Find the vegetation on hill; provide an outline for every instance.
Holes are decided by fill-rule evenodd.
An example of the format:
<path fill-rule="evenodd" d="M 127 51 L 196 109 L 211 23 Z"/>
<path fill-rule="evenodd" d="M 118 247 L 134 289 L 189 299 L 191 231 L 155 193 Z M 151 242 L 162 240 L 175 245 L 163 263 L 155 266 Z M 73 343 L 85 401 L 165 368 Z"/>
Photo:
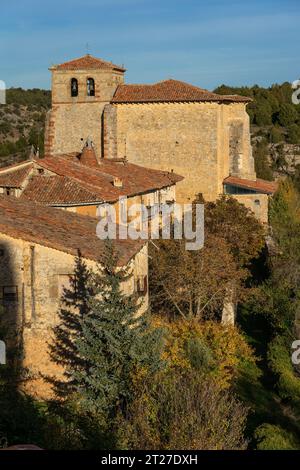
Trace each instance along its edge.
<path fill-rule="evenodd" d="M 214 91 L 221 94 L 236 94 L 250 97 L 253 101 L 247 105 L 247 111 L 250 117 L 252 142 L 254 151 L 255 164 L 258 177 L 264 178 L 269 180 L 273 179 L 273 171 L 286 172 L 287 168 L 284 151 L 284 144 L 289 144 L 300 145 L 300 104 L 293 104 L 292 99 L 293 90 L 290 83 L 286 82 L 282 84 L 275 84 L 268 88 L 264 88 L 257 85 L 250 87 L 233 87 L 222 85 Z M 276 150 L 275 155 L 271 155 L 270 150 L 271 145 L 275 146 Z"/>
<path fill-rule="evenodd" d="M 40 150 L 40 154 L 43 154 L 44 144 L 44 130 L 46 111 L 50 108 L 51 98 L 51 92 L 39 89 L 25 90 L 18 88 L 11 88 L 7 90 L 6 99 L 7 105 L 0 105 L 0 164 L 1 166 L 1 158 L 4 163 L 8 162 L 5 157 L 11 156 L 12 160 L 21 160 L 28 157 L 32 145 Z"/>

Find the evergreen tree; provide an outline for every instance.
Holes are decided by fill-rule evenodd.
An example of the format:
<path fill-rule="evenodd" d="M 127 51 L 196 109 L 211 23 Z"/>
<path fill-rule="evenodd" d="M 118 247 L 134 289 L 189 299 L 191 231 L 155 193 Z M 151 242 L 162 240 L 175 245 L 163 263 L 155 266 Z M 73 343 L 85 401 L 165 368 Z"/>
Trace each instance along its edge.
<path fill-rule="evenodd" d="M 75 261 L 75 267 L 73 275 L 70 279 L 70 284 L 69 288 L 64 288 L 61 300 L 61 307 L 58 313 L 59 323 L 54 329 L 55 343 L 50 345 L 51 357 L 54 362 L 65 367 L 64 376 L 62 380 L 51 378 L 49 380 L 54 386 L 56 395 L 62 397 L 68 396 L 74 389 L 74 384 L 69 370 L 74 370 L 82 364 L 74 341 L 81 335 L 81 319 L 86 315 L 89 310 L 89 299 L 93 293 L 93 288 L 90 283 L 90 279 L 91 273 L 82 259 L 79 251 Z"/>
<path fill-rule="evenodd" d="M 93 297 L 89 299 L 89 311 L 80 318 L 81 334 L 77 337 L 75 344 L 79 356 L 82 362 L 69 370 L 78 393 L 79 403 L 82 409 L 104 423 L 109 419 L 111 420 L 126 409 L 132 395 L 134 374 L 142 370 L 150 374 L 160 369 L 162 363 L 160 357 L 161 353 L 162 337 L 160 330 L 152 330 L 149 326 L 146 316 L 138 317 L 139 304 L 135 295 L 126 295 L 122 290 L 122 283 L 132 276 L 127 268 L 118 268 L 117 263 L 117 254 L 109 242 L 102 264 L 97 272 L 92 274 Z"/>

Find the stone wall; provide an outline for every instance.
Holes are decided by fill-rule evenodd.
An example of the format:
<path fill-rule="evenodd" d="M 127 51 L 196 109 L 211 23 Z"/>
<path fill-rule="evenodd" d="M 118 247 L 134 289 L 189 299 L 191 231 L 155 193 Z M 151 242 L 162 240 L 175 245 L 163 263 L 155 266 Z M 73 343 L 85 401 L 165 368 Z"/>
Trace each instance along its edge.
<path fill-rule="evenodd" d="M 235 198 L 239 203 L 243 204 L 247 207 L 252 210 L 257 219 L 264 224 L 268 223 L 268 194 L 242 194 L 240 195 L 231 195 L 231 197 Z"/>
<path fill-rule="evenodd" d="M 50 396 L 50 386 L 41 375 L 60 376 L 63 369 L 51 361 L 49 355 L 49 344 L 53 340 L 52 329 L 58 322 L 58 313 L 63 286 L 67 285 L 69 277 L 74 271 L 74 256 L 66 253 L 39 245 L 16 239 L 0 234 L 0 248 L 3 252 L 0 268 L 0 292 L 3 297 L 3 287 L 17 287 L 17 299 L 4 302 L 3 320 L 9 325 L 11 341 L 18 330 L 23 349 L 22 366 L 28 370 L 30 380 L 24 383 L 24 389 L 34 395 L 44 398 Z M 125 292 L 132 293 L 135 287 L 134 280 L 137 276 L 148 276 L 148 263 L 147 246 L 145 245 L 129 263 L 134 275 L 122 286 Z M 140 314 L 148 307 L 148 292 L 141 300 Z M 92 268 L 97 267 L 94 261 L 86 260 L 88 266 Z"/>
<path fill-rule="evenodd" d="M 80 152 L 87 137 L 91 137 L 94 143 L 97 156 L 99 159 L 102 154 L 102 118 L 104 107 L 111 99 L 118 85 L 123 82 L 123 73 L 116 71 L 93 70 L 79 71 L 70 71 L 52 70 L 52 108 L 48 114 L 46 121 L 45 136 L 45 154 L 55 154 L 72 152 L 76 151 Z M 93 78 L 95 83 L 95 96 L 87 96 L 86 89 L 86 82 L 88 78 Z M 78 80 L 78 97 L 71 97 L 70 87 L 72 77 Z"/>
<path fill-rule="evenodd" d="M 238 136 L 240 157 L 239 174 L 243 177 L 255 177 L 250 141 L 249 126 L 249 119 L 245 109 L 245 105 L 240 103 L 229 104 L 209 103 L 148 103 L 146 104 L 128 104 L 108 105 L 105 115 L 110 123 L 104 151 L 105 158 L 126 156 L 130 162 L 149 167 L 171 171 L 181 174 L 185 177 L 184 181 L 177 184 L 177 201 L 182 202 L 191 202 L 196 194 L 201 192 L 207 200 L 214 200 L 223 192 L 222 183 L 224 178 L 230 174 L 229 130 L 237 123 L 242 131 Z"/>

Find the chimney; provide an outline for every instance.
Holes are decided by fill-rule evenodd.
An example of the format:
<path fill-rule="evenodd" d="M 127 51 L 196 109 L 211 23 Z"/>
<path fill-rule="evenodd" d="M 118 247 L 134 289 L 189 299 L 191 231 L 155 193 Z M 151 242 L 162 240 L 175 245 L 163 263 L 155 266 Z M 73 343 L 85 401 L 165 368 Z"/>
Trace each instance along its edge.
<path fill-rule="evenodd" d="M 99 165 L 95 152 L 94 147 L 92 140 L 88 137 L 85 144 L 80 157 L 80 163 L 87 166 L 92 167 L 98 167 Z"/>
<path fill-rule="evenodd" d="M 118 177 L 114 177 L 113 182 L 114 187 L 121 188 L 123 187 L 123 184 L 122 180 Z"/>

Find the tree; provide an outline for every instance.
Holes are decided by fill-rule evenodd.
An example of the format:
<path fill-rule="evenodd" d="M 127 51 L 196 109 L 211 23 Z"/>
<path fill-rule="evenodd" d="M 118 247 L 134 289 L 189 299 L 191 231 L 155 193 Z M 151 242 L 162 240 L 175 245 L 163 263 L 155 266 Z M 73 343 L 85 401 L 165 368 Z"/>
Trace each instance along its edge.
<path fill-rule="evenodd" d="M 72 373 L 83 364 L 78 352 L 76 345 L 76 341 L 82 333 L 81 321 L 85 315 L 89 313 L 89 300 L 94 292 L 94 287 L 90 284 L 91 273 L 81 256 L 79 251 L 75 261 L 74 272 L 70 279 L 70 288 L 64 288 L 61 300 L 61 306 L 58 313 L 59 324 L 54 328 L 54 332 L 55 342 L 50 344 L 51 359 L 62 367 L 64 371 L 62 380 L 53 377 L 47 379 L 53 384 L 56 395 L 62 398 L 67 397 L 74 391 L 74 381 L 72 377 Z"/>
<path fill-rule="evenodd" d="M 158 370 L 161 366 L 160 356 L 162 343 L 162 336 L 159 330 L 150 328 L 146 316 L 138 317 L 139 305 L 135 295 L 127 295 L 122 292 L 122 285 L 130 276 L 129 269 L 117 267 L 117 254 L 109 242 L 99 270 L 92 274 L 91 283 L 93 290 L 93 297 L 89 298 L 89 310 L 80 320 L 81 333 L 74 342 L 81 361 L 79 365 L 69 371 L 75 387 L 79 406 L 85 412 L 95 417 L 102 425 L 106 425 L 124 411 L 132 395 L 132 374 L 142 368 L 151 374 Z"/>
<path fill-rule="evenodd" d="M 280 106 L 279 111 L 277 117 L 279 124 L 285 127 L 287 127 L 295 122 L 298 118 L 298 114 L 295 108 L 292 104 L 285 103 Z"/>
<path fill-rule="evenodd" d="M 244 449 L 247 444 L 243 434 L 247 415 L 247 409 L 238 401 L 233 392 L 233 387 L 242 365 L 248 368 L 251 363 L 255 362 L 252 351 L 237 328 L 230 326 L 225 326 L 215 322 L 200 322 L 196 319 L 187 321 L 180 317 L 168 319 L 163 315 L 155 315 L 152 320 L 155 327 L 163 328 L 165 332 L 165 343 L 163 353 L 165 367 L 150 379 L 141 374 L 135 374 L 134 397 L 122 418 L 118 423 L 118 435 L 121 448 L 139 449 Z"/>
<path fill-rule="evenodd" d="M 292 144 L 299 144 L 300 142 L 300 129 L 299 125 L 295 124 L 291 124 L 288 128 L 288 142 Z"/>
<path fill-rule="evenodd" d="M 162 240 L 151 246 L 150 279 L 150 289 L 152 305 L 155 311 L 164 311 L 170 314 L 178 314 L 186 319 L 220 319 L 225 297 L 228 293 L 228 288 L 234 291 L 237 299 L 245 295 L 244 282 L 249 274 L 247 267 L 253 258 L 259 255 L 264 243 L 264 230 L 251 212 L 232 198 L 222 197 L 215 203 L 207 203 L 205 207 L 205 241 L 204 246 L 201 250 L 187 251 L 184 240 Z"/>
<path fill-rule="evenodd" d="M 273 174 L 269 164 L 268 158 L 269 154 L 268 144 L 266 140 L 262 139 L 261 141 L 257 142 L 255 146 L 254 147 L 254 153 L 255 169 L 257 177 L 268 180 L 273 180 Z"/>

